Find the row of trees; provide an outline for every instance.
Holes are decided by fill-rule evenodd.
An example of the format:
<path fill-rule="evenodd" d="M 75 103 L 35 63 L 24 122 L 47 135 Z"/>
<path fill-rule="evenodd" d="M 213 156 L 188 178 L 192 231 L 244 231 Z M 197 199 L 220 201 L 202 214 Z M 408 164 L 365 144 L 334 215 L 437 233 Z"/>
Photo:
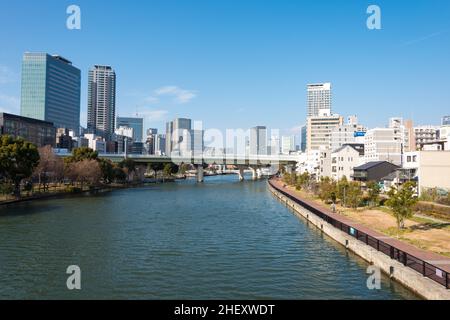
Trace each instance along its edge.
<path fill-rule="evenodd" d="M 4 194 L 13 194 L 16 198 L 20 197 L 22 191 L 33 192 L 33 183 L 38 185 L 38 192 L 49 192 L 50 185 L 56 186 L 62 184 L 76 186 L 82 189 L 86 186 L 92 187 L 100 184 L 123 183 L 140 179 L 136 165 L 132 160 L 127 159 L 118 164 L 98 157 L 98 153 L 88 148 L 82 148 L 74 149 L 70 157 L 63 159 L 55 154 L 50 146 L 38 148 L 31 143 L 19 138 L 15 139 L 10 136 L 4 135 L 0 137 L 0 192 Z"/>
<path fill-rule="evenodd" d="M 22 191 L 33 192 L 33 185 L 37 185 L 37 192 L 48 192 L 52 185 L 55 189 L 61 185 L 83 190 L 87 187 L 93 187 L 115 183 L 126 183 L 144 180 L 145 168 L 140 168 L 132 159 L 125 159 L 121 162 L 116 164 L 109 160 L 99 158 L 97 152 L 85 147 L 74 149 L 70 157 L 62 158 L 54 154 L 50 145 L 38 149 L 35 145 L 21 139 L 16 139 L 5 135 L 0 137 L 0 193 L 8 195 L 12 194 L 19 199 Z M 148 170 L 153 170 L 156 178 L 159 171 L 166 177 L 171 176 L 176 173 L 184 172 L 189 169 L 189 165 L 161 164 L 149 164 Z"/>
<path fill-rule="evenodd" d="M 380 199 L 381 189 L 379 184 L 373 181 L 368 182 L 365 187 L 365 193 L 359 182 L 353 181 L 349 181 L 345 176 L 337 182 L 328 177 L 321 178 L 319 182 L 307 172 L 299 175 L 295 173 L 284 173 L 283 180 L 287 185 L 295 186 L 297 190 L 305 190 L 315 195 L 325 202 L 335 204 L 339 202 L 342 206 L 357 209 L 358 207 L 366 205 L 373 208 L 380 205 Z M 405 220 L 412 217 L 414 213 L 413 208 L 418 200 L 416 193 L 416 186 L 414 182 L 408 182 L 400 186 L 391 188 L 387 195 L 388 199 L 385 203 L 392 211 L 397 221 L 398 228 L 401 229 L 405 227 Z"/>
<path fill-rule="evenodd" d="M 283 179 L 285 183 L 295 186 L 297 190 L 305 190 L 319 197 L 323 202 L 336 204 L 339 201 L 342 206 L 356 209 L 365 202 L 371 206 L 377 206 L 379 202 L 380 188 L 378 184 L 370 182 L 367 187 L 368 191 L 365 196 L 359 183 L 354 181 L 349 181 L 345 176 L 337 182 L 328 177 L 323 177 L 319 182 L 307 172 L 299 175 L 295 173 L 285 173 Z"/>

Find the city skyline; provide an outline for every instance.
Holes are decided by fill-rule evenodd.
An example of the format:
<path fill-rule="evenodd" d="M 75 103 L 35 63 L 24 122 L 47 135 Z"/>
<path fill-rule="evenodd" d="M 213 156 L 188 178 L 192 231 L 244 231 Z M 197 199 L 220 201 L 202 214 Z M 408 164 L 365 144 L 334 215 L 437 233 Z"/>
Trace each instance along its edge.
<path fill-rule="evenodd" d="M 306 87 L 309 83 L 331 82 L 333 86 L 333 111 L 344 116 L 357 114 L 361 122 L 369 127 L 384 127 L 388 118 L 396 116 L 413 119 L 416 125 L 438 125 L 442 117 L 447 115 L 450 94 L 445 85 L 450 82 L 448 66 L 445 62 L 449 53 L 448 36 L 448 21 L 439 18 L 450 6 L 446 1 L 435 1 L 435 6 L 427 6 L 427 2 L 418 2 L 412 7 L 378 1 L 383 13 L 383 29 L 378 31 L 370 31 L 365 27 L 366 15 L 364 4 L 348 3 L 337 5 L 329 1 L 322 9 L 319 5 L 308 3 L 285 3 L 275 9 L 285 21 L 268 14 L 275 5 L 219 4 L 220 11 L 215 13 L 216 23 L 211 17 L 215 11 L 208 3 L 197 4 L 192 8 L 182 2 L 175 6 L 162 3 L 140 4 L 140 10 L 129 8 L 126 12 L 134 22 L 129 26 L 112 26 L 100 16 L 102 5 L 79 1 L 83 22 L 81 30 L 72 31 L 65 28 L 65 5 L 55 6 L 24 1 L 10 6 L 11 14 L 0 13 L 1 20 L 18 28 L 8 28 L 19 39 L 0 54 L 0 110 L 19 114 L 21 57 L 25 51 L 46 52 L 63 56 L 72 61 L 82 72 L 81 87 L 81 125 L 86 126 L 88 69 L 97 64 L 112 65 L 117 72 L 117 116 L 140 116 L 145 118 L 145 128 L 154 127 L 163 130 L 166 122 L 179 116 L 204 121 L 205 127 L 224 128 L 250 128 L 256 125 L 262 125 L 283 130 L 283 134 L 300 133 L 300 126 L 306 123 Z M 108 17 L 119 20 L 123 9 L 115 4 L 108 4 Z M 105 47 L 94 44 L 94 39 L 104 33 L 106 26 L 114 29 L 105 36 Z M 410 23 L 427 17 L 432 12 L 434 18 L 426 28 Z M 239 52 L 223 51 L 232 40 L 242 45 Z M 169 25 L 163 18 L 180 15 L 182 11 L 186 13 L 177 23 Z M 316 22 L 306 17 L 308 13 L 317 13 L 321 9 L 321 19 Z M 32 39 L 25 31 L 32 25 L 37 29 Z M 57 42 L 38 35 L 39 31 L 48 32 Z M 20 10 L 21 26 L 11 20 Z M 246 18 L 251 7 L 255 14 L 248 16 L 254 22 L 251 28 Z M 318 40 L 329 33 L 334 36 L 323 43 Z M 136 40 L 140 35 L 149 40 L 145 45 Z M 52 16 L 51 22 L 39 20 L 44 15 Z M 25 6 L 33 11 L 33 16 L 22 10 Z M 316 38 L 307 31 L 315 27 Z M 202 22 L 194 22 L 191 18 L 203 17 Z M 304 40 L 312 47 L 304 51 Z M 196 44 L 186 49 L 189 39 Z M 348 13 L 344 22 L 340 10 Z M 327 54 L 326 46 L 331 46 L 333 53 Z M 2 28 L 0 34 L 6 37 L 6 28 Z M 144 12 L 155 19 L 145 19 Z M 268 48 L 266 43 L 273 43 L 275 48 Z M 145 32 L 150 32 L 152 38 L 147 38 Z M 354 50 L 347 50 L 350 44 Z"/>

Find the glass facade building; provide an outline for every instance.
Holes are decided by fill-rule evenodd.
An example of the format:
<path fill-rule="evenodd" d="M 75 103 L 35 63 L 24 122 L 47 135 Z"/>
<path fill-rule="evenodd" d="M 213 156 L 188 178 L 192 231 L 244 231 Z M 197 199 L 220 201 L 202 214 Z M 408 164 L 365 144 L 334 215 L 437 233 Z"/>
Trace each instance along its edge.
<path fill-rule="evenodd" d="M 142 142 L 143 140 L 143 118 L 123 117 L 117 117 L 116 122 L 116 130 L 120 127 L 128 127 L 133 129 L 133 140 L 136 142 Z"/>
<path fill-rule="evenodd" d="M 25 53 L 23 57 L 22 70 L 21 105 L 21 115 L 25 117 L 51 122 L 57 127 L 73 130 L 78 133 L 80 126 L 80 101 L 81 73 L 79 69 L 73 66 L 71 62 L 59 56 L 54 56 L 44 53 Z"/>

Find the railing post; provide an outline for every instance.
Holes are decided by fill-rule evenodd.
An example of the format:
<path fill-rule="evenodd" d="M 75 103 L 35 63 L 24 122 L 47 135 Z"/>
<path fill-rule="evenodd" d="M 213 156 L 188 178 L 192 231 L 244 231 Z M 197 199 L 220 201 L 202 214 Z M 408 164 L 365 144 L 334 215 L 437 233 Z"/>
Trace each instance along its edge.
<path fill-rule="evenodd" d="M 368 236 L 368 234 L 365 235 L 366 245 L 370 244 L 369 243 Z"/>
<path fill-rule="evenodd" d="M 423 267 L 422 265 L 423 269 L 423 275 L 425 278 L 426 274 L 426 264 L 424 260 L 423 263 Z"/>
<path fill-rule="evenodd" d="M 394 259 L 395 254 L 394 247 L 390 246 L 390 253 L 391 259 Z"/>
<path fill-rule="evenodd" d="M 380 242 L 377 238 L 377 251 L 380 251 Z"/>
<path fill-rule="evenodd" d="M 406 252 L 403 252 L 403 261 L 404 259 L 403 263 L 406 267 L 407 265 L 407 256 Z"/>

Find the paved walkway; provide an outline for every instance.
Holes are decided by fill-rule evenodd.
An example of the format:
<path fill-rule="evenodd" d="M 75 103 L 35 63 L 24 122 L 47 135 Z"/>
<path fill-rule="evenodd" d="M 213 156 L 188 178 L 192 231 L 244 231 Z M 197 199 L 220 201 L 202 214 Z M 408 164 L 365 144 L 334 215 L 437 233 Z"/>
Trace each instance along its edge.
<path fill-rule="evenodd" d="M 274 187 L 283 191 L 302 202 L 320 211 L 338 221 L 365 233 L 372 237 L 392 246 L 408 254 L 435 266 L 447 272 L 450 272 L 450 259 L 432 252 L 422 250 L 404 242 L 382 234 L 341 215 L 333 213 L 331 210 L 324 205 L 302 198 L 295 192 L 286 187 L 282 181 L 278 179 L 274 179 L 270 181 Z"/>

